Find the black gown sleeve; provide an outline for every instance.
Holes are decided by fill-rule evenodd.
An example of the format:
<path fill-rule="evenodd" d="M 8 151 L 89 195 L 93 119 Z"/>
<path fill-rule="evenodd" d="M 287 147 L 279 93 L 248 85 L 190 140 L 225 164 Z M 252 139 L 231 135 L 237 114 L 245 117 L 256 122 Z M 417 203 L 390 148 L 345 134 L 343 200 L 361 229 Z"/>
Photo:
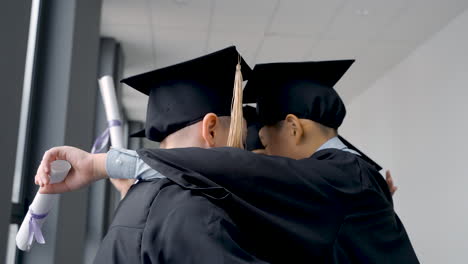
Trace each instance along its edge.
<path fill-rule="evenodd" d="M 143 234 L 142 243 L 142 255 L 143 263 L 267 263 L 258 259 L 243 248 L 241 244 L 242 240 L 236 225 L 226 213 L 206 198 L 188 190 L 184 190 L 177 185 L 173 185 L 162 190 L 152 205 Z"/>

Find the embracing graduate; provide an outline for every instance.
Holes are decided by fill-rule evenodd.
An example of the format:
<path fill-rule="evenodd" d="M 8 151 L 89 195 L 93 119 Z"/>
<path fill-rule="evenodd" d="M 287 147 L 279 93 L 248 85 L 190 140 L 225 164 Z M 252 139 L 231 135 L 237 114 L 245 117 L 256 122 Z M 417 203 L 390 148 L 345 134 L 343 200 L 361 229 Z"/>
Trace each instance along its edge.
<path fill-rule="evenodd" d="M 77 189 L 104 177 L 141 179 L 138 183 L 132 186 L 117 210 L 113 223 L 100 248 L 95 262 L 123 263 L 419 263 L 403 226 L 394 209 L 390 191 L 379 171 L 379 166 L 337 135 L 346 113 L 345 106 L 333 87 L 354 61 L 316 62 L 260 64 L 254 68 L 244 92 L 244 102 L 257 102 L 257 120 L 261 128 L 259 134 L 265 155 L 242 150 L 240 143 L 246 136 L 245 125 L 239 118 L 242 106 L 239 102 L 239 91 L 221 92 L 217 83 L 200 81 L 200 75 L 207 72 L 206 63 L 196 63 L 195 74 L 185 78 L 184 71 L 174 69 L 158 77 L 155 72 L 127 80 L 129 85 L 150 95 L 146 128 L 142 135 L 159 142 L 164 149 L 141 149 L 137 153 L 121 150 L 112 150 L 107 154 L 92 155 L 70 147 L 54 148 L 46 153 L 35 178 L 43 193 L 62 192 Z M 74 168 L 63 184 L 48 184 L 47 174 L 50 161 L 61 158 L 69 160 Z M 210 74 L 212 79 L 236 81 L 232 64 L 230 75 Z M 239 66 L 240 59 L 221 60 Z"/>
<path fill-rule="evenodd" d="M 142 149 L 137 152 L 142 159 L 154 169 L 185 188 L 204 190 L 210 188 L 218 191 L 218 196 L 212 199 L 231 216 L 241 232 L 247 237 L 249 251 L 264 260 L 275 263 L 418 263 L 417 258 L 404 228 L 393 207 L 392 198 L 386 183 L 378 171 L 378 166 L 341 140 L 337 132 L 346 114 L 345 106 L 333 87 L 354 61 L 327 61 L 318 62 L 262 64 L 255 67 L 245 90 L 245 97 L 255 96 L 259 120 L 264 125 L 259 134 L 268 156 L 231 148 L 206 150 L 200 149 L 185 149 L 163 150 Z"/>

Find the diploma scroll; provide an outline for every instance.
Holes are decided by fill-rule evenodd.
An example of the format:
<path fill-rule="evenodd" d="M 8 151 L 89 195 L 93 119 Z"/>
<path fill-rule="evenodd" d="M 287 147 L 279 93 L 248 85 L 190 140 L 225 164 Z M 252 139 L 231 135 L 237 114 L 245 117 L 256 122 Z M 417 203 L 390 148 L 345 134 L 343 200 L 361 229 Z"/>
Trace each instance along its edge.
<path fill-rule="evenodd" d="M 102 96 L 108 123 L 108 127 L 100 137 L 96 141 L 93 147 L 92 151 L 93 153 L 98 152 L 107 151 L 106 147 L 108 142 L 109 136 L 110 134 L 111 143 L 112 147 L 119 148 L 125 148 L 123 134 L 122 123 L 117 100 L 113 78 L 110 76 L 103 76 L 98 80 L 100 89 L 101 95 Z M 115 179 L 110 179 L 114 186 L 121 194 L 128 189 L 128 185 L 131 180 Z"/>
<path fill-rule="evenodd" d="M 109 126 L 109 131 L 112 147 L 123 148 L 124 146 L 123 140 L 124 140 L 123 136 L 122 123 L 117 101 L 117 100 L 113 78 L 110 76 L 104 76 L 99 79 L 100 92 L 102 96 L 105 108 L 106 115 Z"/>
<path fill-rule="evenodd" d="M 38 191 L 32 203 L 31 204 L 18 232 L 16 238 L 16 244 L 19 249 L 25 251 L 29 251 L 35 240 L 40 244 L 44 244 L 45 242 L 41 229 L 49 213 L 59 197 L 59 194 L 42 194 Z M 53 184 L 63 181 L 68 173 L 71 167 L 70 163 L 64 160 L 57 160 L 51 163 L 50 183 Z"/>

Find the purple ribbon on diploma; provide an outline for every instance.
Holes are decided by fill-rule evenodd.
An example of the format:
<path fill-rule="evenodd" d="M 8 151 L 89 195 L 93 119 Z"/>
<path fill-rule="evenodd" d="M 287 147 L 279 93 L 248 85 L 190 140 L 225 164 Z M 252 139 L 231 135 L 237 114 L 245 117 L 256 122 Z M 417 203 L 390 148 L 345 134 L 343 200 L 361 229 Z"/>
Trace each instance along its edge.
<path fill-rule="evenodd" d="M 108 126 L 104 132 L 96 139 L 92 147 L 91 153 L 99 153 L 103 152 L 109 141 L 110 133 L 110 127 L 119 126 L 123 125 L 122 124 L 120 120 L 112 120 L 108 122 Z"/>
<path fill-rule="evenodd" d="M 48 215 L 48 213 L 42 214 L 36 214 L 30 209 L 29 208 L 29 212 L 31 216 L 29 223 L 29 233 L 28 244 L 28 248 L 30 248 L 32 244 L 34 239 L 40 244 L 45 244 L 45 240 L 42 233 L 38 220 L 43 219 Z"/>

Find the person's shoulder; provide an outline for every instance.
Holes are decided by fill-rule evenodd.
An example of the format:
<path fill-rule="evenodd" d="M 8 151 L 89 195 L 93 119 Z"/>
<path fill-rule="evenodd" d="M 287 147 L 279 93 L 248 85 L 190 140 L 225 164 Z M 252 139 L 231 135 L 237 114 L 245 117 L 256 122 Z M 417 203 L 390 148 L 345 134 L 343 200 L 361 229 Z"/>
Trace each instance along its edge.
<path fill-rule="evenodd" d="M 233 221 L 225 210 L 217 205 L 213 201 L 197 191 L 184 189 L 177 185 L 172 185 L 161 192 L 153 204 L 152 208 L 148 217 L 147 225 L 149 229 L 166 230 L 171 234 L 176 236 L 183 235 L 182 230 L 193 234 L 216 235 L 221 226 L 235 226 Z M 176 233 L 167 230 L 178 230 Z M 152 225 L 155 227 L 150 227 Z"/>
<path fill-rule="evenodd" d="M 350 173 L 355 174 L 360 174 L 363 172 L 362 168 L 365 168 L 364 172 L 372 169 L 370 165 L 362 159 L 356 154 L 338 149 L 325 149 L 317 152 L 312 155 L 308 160 L 316 160 L 318 164 L 321 164 L 323 168 L 327 168 L 335 172 L 340 171 L 344 171 L 349 175 Z"/>
<path fill-rule="evenodd" d="M 359 155 L 348 151 L 344 151 L 339 149 L 325 149 L 317 152 L 312 155 L 309 159 L 313 159 L 322 161 L 324 165 L 328 165 L 331 167 L 335 167 L 348 170 L 352 168 L 360 169 L 354 172 L 364 173 L 379 174 L 379 171 Z"/>
<path fill-rule="evenodd" d="M 222 217 L 228 216 L 227 215 L 224 210 L 208 198 L 201 194 L 196 194 L 191 191 L 187 191 L 191 193 L 184 195 L 183 199 L 178 201 L 178 203 L 174 206 L 169 215 L 170 216 L 178 216 L 199 217 L 199 219 L 208 223 Z"/>
<path fill-rule="evenodd" d="M 357 161 L 358 157 L 356 154 L 338 149 L 330 148 L 328 149 L 323 149 L 318 151 L 313 154 L 310 158 L 320 160 L 327 161 L 340 160 L 344 162 L 346 161 L 350 162 L 354 162 Z"/>
<path fill-rule="evenodd" d="M 347 188 L 357 193 L 361 188 L 361 181 L 362 175 L 361 164 L 358 156 L 354 154 L 337 149 L 324 149 L 315 153 L 309 158 L 303 160 L 304 166 L 310 166 L 310 170 L 316 170 L 318 175 L 323 178 L 324 178 L 326 183 Z"/>
<path fill-rule="evenodd" d="M 149 181 L 141 181 L 131 186 L 125 197 L 119 204 L 115 212 L 111 227 L 124 227 L 143 228 L 147 216 L 152 204 L 165 182 L 169 182 L 165 179 L 156 179 Z"/>
<path fill-rule="evenodd" d="M 216 215 L 224 215 L 224 211 L 218 206 L 208 197 L 208 193 L 203 193 L 213 191 L 210 189 L 207 190 L 187 188 L 179 184 L 174 182 L 168 178 L 161 179 L 162 182 L 158 192 L 155 196 L 151 193 L 153 197 L 150 205 L 154 211 L 161 215 L 181 217 L 186 216 L 193 220 L 193 216 L 203 216 L 203 218 L 207 218 L 209 216 L 213 217 Z M 143 188 L 141 196 L 145 196 Z"/>
<path fill-rule="evenodd" d="M 390 205 L 391 200 L 385 180 L 380 173 L 374 167 L 359 156 L 355 154 L 336 149 L 325 149 L 314 154 L 311 158 L 319 160 L 321 165 L 321 176 L 325 178 L 326 184 L 331 185 L 335 191 L 342 193 L 341 197 L 346 197 L 343 201 L 350 201 L 354 204 L 358 201 L 365 201 L 370 206 L 369 200 L 377 208 L 386 208 Z"/>

